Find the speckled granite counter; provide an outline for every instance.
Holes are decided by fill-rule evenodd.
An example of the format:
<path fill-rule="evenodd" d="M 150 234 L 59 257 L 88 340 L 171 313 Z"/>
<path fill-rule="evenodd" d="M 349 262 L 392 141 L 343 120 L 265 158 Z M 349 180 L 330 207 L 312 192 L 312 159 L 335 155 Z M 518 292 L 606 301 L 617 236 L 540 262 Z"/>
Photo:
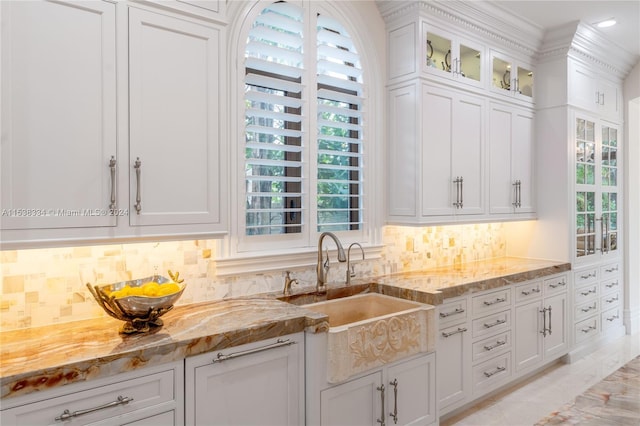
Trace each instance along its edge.
<path fill-rule="evenodd" d="M 118 333 L 121 322 L 111 318 L 82 321 L 60 325 L 0 333 L 0 370 L 1 398 L 12 397 L 69 383 L 108 376 L 146 366 L 158 365 L 209 351 L 213 351 L 305 330 L 322 331 L 327 328 L 326 316 L 274 299 L 274 294 L 256 297 L 180 306 L 163 316 L 165 325 L 153 334 L 122 336 Z M 567 263 L 517 258 L 500 258 L 409 273 L 396 274 L 367 280 L 368 290 L 438 306 L 446 298 L 503 286 L 567 271 L 571 265 Z"/>

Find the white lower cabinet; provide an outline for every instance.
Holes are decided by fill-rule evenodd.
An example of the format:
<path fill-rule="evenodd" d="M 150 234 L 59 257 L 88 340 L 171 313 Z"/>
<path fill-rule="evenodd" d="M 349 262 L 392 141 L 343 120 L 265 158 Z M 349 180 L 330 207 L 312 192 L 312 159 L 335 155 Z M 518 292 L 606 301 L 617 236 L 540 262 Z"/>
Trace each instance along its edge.
<path fill-rule="evenodd" d="M 183 424 L 184 415 L 183 388 L 184 378 L 183 361 L 116 375 L 111 377 L 63 386 L 50 391 L 34 393 L 19 397 L 2 400 L 1 425 L 51 425 L 55 424 L 76 425 L 151 425 L 158 426 Z"/>
<path fill-rule="evenodd" d="M 439 404 L 439 409 L 442 415 L 447 411 L 447 408 L 458 402 L 466 400 L 470 393 L 469 366 L 470 368 L 470 338 L 469 325 L 464 321 L 439 330 L 438 335 L 436 354 L 438 368 L 437 379 L 437 392 Z M 442 315 L 443 309 L 440 310 Z"/>
<path fill-rule="evenodd" d="M 304 408 L 304 333 L 299 333 L 268 340 L 247 344 L 217 352 L 210 352 L 192 357 L 186 359 L 185 416 L 187 425 L 299 425 L 305 423 Z"/>
<path fill-rule="evenodd" d="M 422 425 L 431 424 L 436 421 L 435 386 L 435 354 L 431 353 L 416 358 L 387 365 L 366 375 L 320 391 L 320 424 L 328 426 L 335 425 L 375 425 L 379 424 L 410 425 Z"/>

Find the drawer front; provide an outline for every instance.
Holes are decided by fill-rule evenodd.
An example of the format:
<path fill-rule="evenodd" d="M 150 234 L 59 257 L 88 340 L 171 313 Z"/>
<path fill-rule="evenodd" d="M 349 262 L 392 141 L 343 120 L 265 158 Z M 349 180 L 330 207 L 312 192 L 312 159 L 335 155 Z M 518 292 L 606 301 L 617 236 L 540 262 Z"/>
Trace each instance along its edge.
<path fill-rule="evenodd" d="M 622 287 L 620 278 L 618 277 L 614 277 L 616 278 L 612 278 L 605 280 L 602 281 L 600 290 L 602 295 L 607 294 L 613 292 L 620 291 Z"/>
<path fill-rule="evenodd" d="M 599 291 L 599 287 L 598 283 L 593 283 L 582 287 L 575 290 L 574 302 L 576 305 L 581 304 L 587 301 L 597 298 Z"/>
<path fill-rule="evenodd" d="M 544 280 L 543 285 L 545 295 L 547 296 L 562 292 L 568 290 L 568 281 L 569 277 L 565 274 Z"/>
<path fill-rule="evenodd" d="M 509 352 L 497 356 L 487 361 L 477 365 L 472 370 L 473 391 L 474 395 L 486 393 L 488 391 L 502 383 L 511 376 L 511 352 Z"/>
<path fill-rule="evenodd" d="M 474 363 L 488 359 L 506 350 L 510 350 L 512 345 L 511 335 L 511 331 L 505 331 L 505 332 L 480 340 L 472 345 L 472 359 Z"/>
<path fill-rule="evenodd" d="M 583 303 L 575 307 L 574 316 L 574 321 L 580 321 L 589 317 L 597 313 L 598 311 L 599 299 L 595 299 L 584 303 Z"/>
<path fill-rule="evenodd" d="M 574 334 L 576 343 L 579 343 L 593 336 L 598 335 L 599 331 L 599 326 L 600 316 L 595 316 L 585 320 L 578 322 L 575 326 Z"/>
<path fill-rule="evenodd" d="M 601 318 L 602 330 L 604 331 L 612 327 L 617 326 L 621 326 L 622 322 L 621 307 L 620 306 L 613 308 L 606 311 L 601 314 Z"/>
<path fill-rule="evenodd" d="M 519 285 L 514 288 L 515 293 L 515 297 L 516 303 L 524 301 L 531 300 L 541 297 L 542 293 L 543 283 L 539 281 L 531 282 L 524 284 Z"/>
<path fill-rule="evenodd" d="M 617 306 L 621 303 L 621 291 L 616 291 L 611 293 L 601 296 L 600 300 L 601 306 L 601 310 L 604 311 Z"/>
<path fill-rule="evenodd" d="M 598 277 L 598 268 L 592 268 L 588 269 L 584 269 L 579 271 L 574 271 L 574 283 L 577 288 L 588 283 L 592 282 L 597 281 Z"/>
<path fill-rule="evenodd" d="M 472 337 L 475 338 L 503 331 L 511 328 L 510 310 L 506 310 L 477 319 L 473 320 L 472 325 Z"/>
<path fill-rule="evenodd" d="M 608 264 L 601 267 L 600 270 L 601 275 L 601 279 L 607 279 L 618 275 L 622 272 L 620 264 L 617 262 L 609 264 Z"/>
<path fill-rule="evenodd" d="M 468 315 L 467 298 L 460 298 L 451 301 L 447 301 L 438 307 L 438 313 L 439 323 L 441 326 L 466 321 Z"/>
<path fill-rule="evenodd" d="M 96 388 L 89 389 L 16 407 L 2 411 L 2 424 L 59 424 L 86 424 L 111 419 L 110 423 L 117 423 L 116 419 L 125 414 L 128 419 L 134 420 L 132 414 L 141 409 L 146 417 L 153 413 L 147 409 L 151 407 L 162 406 L 166 408 L 174 407 L 175 392 L 174 390 L 175 370 L 170 370 Z"/>
<path fill-rule="evenodd" d="M 473 297 L 472 300 L 472 308 L 474 316 L 479 316 L 502 309 L 510 307 L 511 303 L 511 289 L 509 286 L 498 291 L 493 292 Z"/>

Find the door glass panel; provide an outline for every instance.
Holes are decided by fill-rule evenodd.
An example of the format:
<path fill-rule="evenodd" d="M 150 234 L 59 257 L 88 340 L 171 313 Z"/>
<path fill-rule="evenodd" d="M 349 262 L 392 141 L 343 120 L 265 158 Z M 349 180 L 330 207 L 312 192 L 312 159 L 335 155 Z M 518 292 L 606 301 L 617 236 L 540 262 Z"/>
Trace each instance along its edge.
<path fill-rule="evenodd" d="M 602 169 L 601 176 L 602 180 L 601 182 L 603 186 L 617 186 L 617 130 L 609 127 L 603 126 L 602 131 Z"/>
<path fill-rule="evenodd" d="M 596 148 L 595 139 L 595 123 L 581 119 L 576 119 L 576 184 L 587 184 L 591 185 L 595 184 L 595 152 Z"/>
<path fill-rule="evenodd" d="M 533 93 L 533 73 L 531 70 L 518 66 L 517 85 L 517 89 L 520 94 L 530 97 L 532 97 Z"/>
<path fill-rule="evenodd" d="M 427 34 L 427 65 L 431 67 L 443 70 L 447 72 L 451 72 L 451 49 L 452 45 L 450 40 L 433 33 L 429 32 Z"/>
<path fill-rule="evenodd" d="M 508 62 L 494 56 L 493 61 L 492 73 L 493 71 L 492 79 L 492 83 L 494 87 L 501 88 L 507 90 L 511 90 L 511 84 L 512 80 L 511 75 L 511 64 Z"/>
<path fill-rule="evenodd" d="M 477 81 L 481 81 L 481 52 L 475 49 L 466 46 L 460 43 L 460 71 L 462 76 Z"/>
<path fill-rule="evenodd" d="M 580 257 L 595 253 L 595 192 L 585 192 L 581 191 L 576 193 L 576 238 L 577 256 Z"/>

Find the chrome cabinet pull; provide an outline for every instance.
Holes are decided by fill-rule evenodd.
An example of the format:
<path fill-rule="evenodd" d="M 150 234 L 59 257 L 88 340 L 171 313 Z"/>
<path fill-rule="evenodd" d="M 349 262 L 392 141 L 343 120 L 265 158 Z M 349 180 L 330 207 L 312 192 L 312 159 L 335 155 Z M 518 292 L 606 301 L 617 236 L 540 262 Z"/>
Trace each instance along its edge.
<path fill-rule="evenodd" d="M 496 321 L 496 322 L 488 324 L 486 322 L 484 325 L 485 328 L 491 328 L 505 323 L 508 321 L 505 319 L 500 319 Z"/>
<path fill-rule="evenodd" d="M 514 202 L 511 204 L 516 208 L 520 208 L 521 206 L 521 182 L 520 180 L 516 180 L 513 184 L 514 188 Z"/>
<path fill-rule="evenodd" d="M 592 293 L 596 293 L 596 289 L 594 288 L 592 289 L 591 289 L 585 292 L 581 292 L 580 294 L 584 296 L 587 296 Z"/>
<path fill-rule="evenodd" d="M 502 346 L 506 344 L 506 340 L 497 340 L 495 344 L 491 345 L 487 345 L 483 347 L 486 351 L 490 351 L 498 347 Z"/>
<path fill-rule="evenodd" d="M 506 367 L 504 367 L 500 366 L 496 368 L 496 370 L 489 372 L 484 372 L 483 374 L 488 378 L 496 374 L 506 370 Z"/>
<path fill-rule="evenodd" d="M 216 363 L 231 359 L 256 353 L 280 347 L 292 345 L 298 343 L 289 339 L 279 339 L 274 343 L 270 344 L 256 348 L 238 352 L 227 354 L 223 354 L 220 351 L 212 361 L 212 363 Z"/>
<path fill-rule="evenodd" d="M 606 318 L 607 321 L 611 322 L 619 318 L 619 314 L 617 314 L 611 317 Z"/>
<path fill-rule="evenodd" d="M 550 305 L 548 309 L 549 317 L 549 323 L 548 334 L 551 335 L 552 333 L 552 320 L 551 316 L 552 308 Z"/>
<path fill-rule="evenodd" d="M 606 299 L 605 302 L 607 303 L 611 303 L 617 301 L 618 301 L 619 297 L 617 296 L 614 298 Z"/>
<path fill-rule="evenodd" d="M 462 193 L 463 188 L 462 186 L 463 182 L 463 178 L 461 177 L 456 177 L 456 178 L 453 182 L 456 186 L 456 201 L 452 204 L 457 208 L 462 208 L 463 206 Z"/>
<path fill-rule="evenodd" d="M 397 411 L 398 406 L 397 402 L 398 390 L 398 383 L 397 379 L 394 379 L 392 383 L 391 381 L 390 383 L 394 388 L 394 409 L 393 413 L 390 413 L 390 415 L 393 419 L 395 425 L 398 421 L 398 409 Z"/>
<path fill-rule="evenodd" d="M 546 313 L 547 309 L 545 308 L 541 309 L 543 310 L 538 311 L 543 314 L 543 330 L 539 332 L 544 335 L 542 336 L 545 337 L 546 337 L 547 328 L 546 325 Z"/>
<path fill-rule="evenodd" d="M 599 105 L 600 103 L 600 93 L 601 92 L 597 91 L 595 93 L 596 97 L 595 95 L 595 103 Z"/>
<path fill-rule="evenodd" d="M 589 326 L 586 328 L 581 329 L 581 332 L 585 333 L 589 333 L 591 331 L 596 329 L 596 326 Z"/>
<path fill-rule="evenodd" d="M 377 390 L 381 392 L 381 418 L 376 420 L 378 424 L 379 422 L 381 426 L 386 426 L 385 417 L 385 388 L 384 384 L 381 384 L 381 386 L 376 388 Z"/>
<path fill-rule="evenodd" d="M 597 308 L 597 306 L 594 302 L 594 305 L 586 307 L 587 308 L 581 308 L 581 311 L 586 313 Z"/>
<path fill-rule="evenodd" d="M 141 162 L 138 156 L 134 164 L 134 167 L 136 175 L 136 202 L 134 206 L 138 215 L 141 211 L 141 190 L 140 186 L 141 170 Z"/>
<path fill-rule="evenodd" d="M 532 289 L 528 291 L 524 290 L 521 293 L 526 296 L 527 296 L 533 293 L 540 293 L 541 290 L 538 288 L 532 288 Z"/>
<path fill-rule="evenodd" d="M 464 190 L 463 185 L 463 178 L 462 175 L 459 179 L 460 185 L 460 208 L 463 208 L 463 194 Z"/>
<path fill-rule="evenodd" d="M 618 266 L 616 266 L 612 268 L 605 269 L 606 272 L 610 273 L 616 271 L 618 271 Z"/>
<path fill-rule="evenodd" d="M 444 318 L 448 317 L 452 315 L 455 315 L 466 312 L 465 311 L 465 310 L 460 308 L 456 308 L 454 311 L 448 312 L 442 312 L 439 314 L 440 318 Z"/>
<path fill-rule="evenodd" d="M 442 336 L 446 338 L 456 334 L 466 332 L 467 330 L 466 326 L 462 328 L 458 327 L 456 331 L 448 332 L 442 332 Z"/>
<path fill-rule="evenodd" d="M 497 303 L 505 302 L 506 300 L 506 298 L 498 298 L 492 301 L 484 301 L 484 305 L 489 306 L 493 305 Z"/>
<path fill-rule="evenodd" d="M 111 185 L 110 200 L 109 209 L 114 210 L 116 207 L 116 160 L 114 156 L 111 156 L 109 163 L 111 181 Z"/>
<path fill-rule="evenodd" d="M 594 271 L 593 273 L 589 273 L 586 275 L 581 275 L 580 278 L 583 279 L 587 279 L 592 277 L 596 277 L 596 273 Z"/>
<path fill-rule="evenodd" d="M 564 279 L 562 279 L 564 280 L 555 284 L 551 284 L 548 286 L 554 289 L 558 287 L 565 286 L 566 286 L 566 283 Z"/>
<path fill-rule="evenodd" d="M 125 405 L 134 400 L 132 399 L 134 398 L 118 396 L 116 400 L 100 406 L 88 409 L 71 412 L 67 409 L 59 416 L 55 418 L 55 421 L 63 421 L 97 411 L 120 405 Z"/>
<path fill-rule="evenodd" d="M 618 285 L 618 281 L 614 282 L 613 282 L 609 284 L 605 284 L 605 285 L 607 288 L 611 288 L 616 286 Z"/>

